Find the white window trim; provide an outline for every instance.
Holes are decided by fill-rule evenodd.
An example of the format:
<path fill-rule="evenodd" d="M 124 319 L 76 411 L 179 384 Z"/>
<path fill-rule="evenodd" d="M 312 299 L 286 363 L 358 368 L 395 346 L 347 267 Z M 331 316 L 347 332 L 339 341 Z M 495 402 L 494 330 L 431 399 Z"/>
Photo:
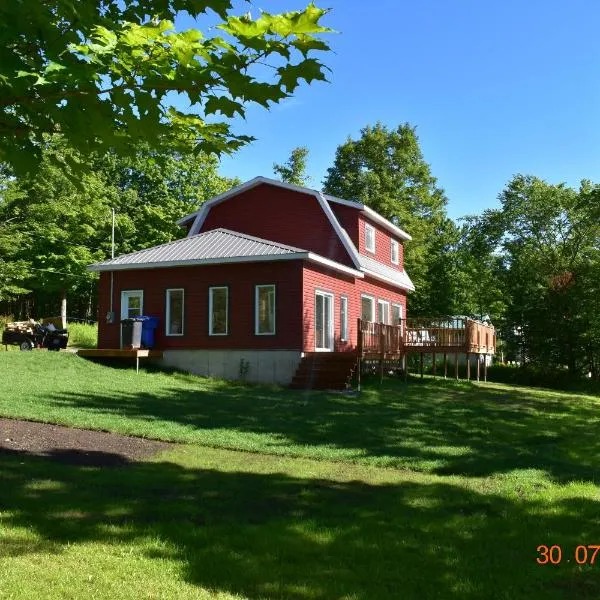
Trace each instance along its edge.
<path fill-rule="evenodd" d="M 391 252 L 390 259 L 392 264 L 398 265 L 399 263 L 399 244 L 396 240 L 392 239 L 391 240 Z M 394 260 L 394 247 L 396 250 L 396 260 Z"/>
<path fill-rule="evenodd" d="M 377 322 L 390 325 L 391 316 L 390 311 L 390 302 L 386 300 L 381 299 L 377 299 L 377 316 L 378 320 Z M 384 305 L 386 306 L 387 318 L 387 323 L 384 319 L 383 321 L 379 319 L 379 313 L 380 305 Z"/>
<path fill-rule="evenodd" d="M 166 302 L 166 312 L 165 335 L 169 337 L 180 337 L 184 335 L 185 327 L 185 292 L 184 288 L 167 288 L 165 293 L 166 297 L 165 304 Z M 171 306 L 170 293 L 175 291 L 182 291 L 182 310 L 181 314 L 182 326 L 182 333 L 170 333 L 169 331 L 171 312 Z"/>
<path fill-rule="evenodd" d="M 375 228 L 371 225 L 365 222 L 365 249 L 371 253 L 375 253 L 376 249 L 376 232 Z M 370 231 L 368 230 L 372 231 L 372 238 L 373 244 L 370 248 L 367 244 L 368 238 L 367 231 Z"/>
<path fill-rule="evenodd" d="M 335 296 L 332 292 L 326 291 L 315 287 L 315 308 L 316 306 L 316 298 L 317 294 L 330 297 L 331 299 L 330 305 L 331 307 L 331 321 L 329 334 L 330 340 L 330 346 L 326 348 L 317 348 L 316 343 L 316 335 L 314 344 L 315 346 L 315 352 L 332 352 L 335 348 Z M 316 330 L 316 317 L 315 319 L 315 332 Z M 315 312 L 315 317 L 316 315 L 316 309 Z"/>
<path fill-rule="evenodd" d="M 129 315 L 123 316 L 123 310 L 125 294 L 138 294 L 141 296 L 140 311 L 140 315 L 144 315 L 144 290 L 138 289 L 133 289 L 129 290 L 121 290 L 121 305 L 120 309 L 121 311 L 121 319 L 128 318 Z"/>
<path fill-rule="evenodd" d="M 348 314 L 349 306 L 348 297 L 344 295 L 340 295 L 340 341 L 347 342 L 349 337 L 348 324 Z M 342 306 L 345 302 L 345 310 L 342 314 Z M 345 330 L 345 335 L 342 335 L 342 328 L 346 329 Z M 343 314 L 343 319 L 341 318 Z"/>
<path fill-rule="evenodd" d="M 400 321 L 400 325 L 399 326 L 402 334 L 403 330 L 404 309 L 404 308 L 402 304 L 396 303 L 392 303 L 391 306 L 392 308 L 397 307 L 399 308 Z"/>
<path fill-rule="evenodd" d="M 120 311 L 121 319 L 130 318 L 128 314 L 123 317 L 123 311 L 125 294 L 138 294 L 141 296 L 140 315 L 143 315 L 144 303 L 144 290 L 138 289 L 132 289 L 130 290 L 121 290 L 121 298 Z M 119 348 L 123 348 L 123 344 L 122 325 L 119 325 Z"/>
<path fill-rule="evenodd" d="M 376 314 L 376 304 L 375 297 L 367 294 L 361 294 L 361 308 L 360 313 L 362 319 L 362 299 L 365 298 L 371 300 L 371 308 L 372 306 L 371 315 L 371 319 L 368 320 L 371 322 L 375 322 Z"/>
<path fill-rule="evenodd" d="M 229 286 L 209 286 L 209 336 L 214 337 L 220 337 L 229 335 Z M 213 304 L 213 290 L 219 290 L 224 288 L 226 291 L 226 329 L 225 333 L 213 333 L 213 314 L 212 310 Z"/>
<path fill-rule="evenodd" d="M 255 286 L 255 329 L 254 333 L 258 336 L 269 336 L 276 335 L 276 294 L 277 296 L 276 288 L 276 284 L 260 284 Z M 273 305 L 273 332 L 259 332 L 259 288 L 273 288 L 273 294 L 274 298 Z"/>

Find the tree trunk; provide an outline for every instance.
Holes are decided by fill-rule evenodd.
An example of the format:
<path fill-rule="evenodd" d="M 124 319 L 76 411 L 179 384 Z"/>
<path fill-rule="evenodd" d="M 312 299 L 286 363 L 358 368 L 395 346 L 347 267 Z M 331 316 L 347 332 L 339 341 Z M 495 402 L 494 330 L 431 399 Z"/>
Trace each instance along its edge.
<path fill-rule="evenodd" d="M 67 326 L 67 296 L 66 291 L 64 288 L 61 293 L 61 307 L 60 312 L 62 327 L 64 330 Z"/>

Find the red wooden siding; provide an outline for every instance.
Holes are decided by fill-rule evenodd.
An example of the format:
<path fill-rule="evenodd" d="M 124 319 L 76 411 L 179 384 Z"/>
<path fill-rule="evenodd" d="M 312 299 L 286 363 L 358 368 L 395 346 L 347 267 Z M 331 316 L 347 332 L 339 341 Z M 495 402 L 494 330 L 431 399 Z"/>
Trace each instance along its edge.
<path fill-rule="evenodd" d="M 312 251 L 346 265 L 354 266 L 351 259 L 314 195 L 284 189 L 266 184 L 262 184 L 226 200 L 212 207 L 209 212 L 200 232 L 204 232 L 220 227 Z"/>
<path fill-rule="evenodd" d="M 99 348 L 119 348 L 121 291 L 143 289 L 144 293 L 144 314 L 159 317 L 161 322 L 156 337 L 156 347 L 162 349 L 176 348 L 231 349 L 300 349 L 302 344 L 302 261 L 281 261 L 254 263 L 198 266 L 120 271 L 114 273 L 114 310 L 117 323 L 108 326 L 105 319 L 110 305 L 110 272 L 101 272 L 99 288 Z M 272 336 L 258 336 L 254 334 L 254 285 L 276 284 L 276 334 Z M 208 336 L 208 288 L 215 285 L 229 285 L 229 336 Z M 166 292 L 167 288 L 181 288 L 185 289 L 184 304 L 184 336 L 174 337 L 165 335 Z"/>
<path fill-rule="evenodd" d="M 359 242 L 359 219 L 360 213 L 358 209 L 337 203 L 333 202 L 328 202 L 341 225 L 345 229 L 355 246 L 358 248 Z"/>
<path fill-rule="evenodd" d="M 359 218 L 359 242 L 358 247 L 359 253 L 369 256 L 386 265 L 399 270 L 403 270 L 404 250 L 402 241 L 391 234 L 387 231 L 361 214 Z M 365 222 L 375 228 L 375 254 L 367 250 L 365 246 Z M 398 265 L 391 262 L 391 239 L 395 239 L 399 244 L 399 261 Z"/>
<path fill-rule="evenodd" d="M 351 276 L 345 277 L 336 272 L 313 264 L 305 263 L 303 277 L 303 351 L 312 353 L 315 349 L 314 331 L 315 327 L 315 290 L 332 293 L 334 297 L 333 305 L 334 317 L 334 351 L 340 351 L 353 350 L 357 342 L 357 320 L 360 315 L 361 307 L 361 295 L 366 294 L 374 297 L 376 301 L 380 299 L 390 303 L 399 304 L 403 306 L 403 313 L 406 317 L 406 293 L 396 288 L 367 277 L 363 279 L 355 279 Z M 341 342 L 340 337 L 340 299 L 342 295 L 348 297 L 348 342 Z"/>

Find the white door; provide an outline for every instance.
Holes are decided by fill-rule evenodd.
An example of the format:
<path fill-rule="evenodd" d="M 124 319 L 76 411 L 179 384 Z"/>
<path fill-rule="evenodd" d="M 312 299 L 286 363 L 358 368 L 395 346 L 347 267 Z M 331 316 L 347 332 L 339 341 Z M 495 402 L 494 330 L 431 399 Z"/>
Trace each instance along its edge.
<path fill-rule="evenodd" d="M 315 351 L 332 351 L 334 338 L 333 317 L 333 295 L 322 292 L 316 292 L 315 299 Z"/>
<path fill-rule="evenodd" d="M 134 317 L 141 316 L 143 313 L 143 290 L 129 290 L 121 292 L 121 320 Z M 120 343 L 120 347 L 123 348 L 122 339 L 122 332 L 121 330 Z"/>

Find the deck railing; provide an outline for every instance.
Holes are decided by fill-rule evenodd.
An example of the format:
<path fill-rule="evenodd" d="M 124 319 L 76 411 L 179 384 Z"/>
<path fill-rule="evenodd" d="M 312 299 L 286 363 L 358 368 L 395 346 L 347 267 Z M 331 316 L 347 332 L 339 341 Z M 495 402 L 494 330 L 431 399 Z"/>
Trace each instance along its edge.
<path fill-rule="evenodd" d="M 383 357 L 411 352 L 459 352 L 485 354 L 495 354 L 496 338 L 494 328 L 481 322 L 466 318 L 417 318 L 401 320 L 397 326 L 367 321 L 358 318 L 358 351 L 360 355 L 375 355 Z"/>

